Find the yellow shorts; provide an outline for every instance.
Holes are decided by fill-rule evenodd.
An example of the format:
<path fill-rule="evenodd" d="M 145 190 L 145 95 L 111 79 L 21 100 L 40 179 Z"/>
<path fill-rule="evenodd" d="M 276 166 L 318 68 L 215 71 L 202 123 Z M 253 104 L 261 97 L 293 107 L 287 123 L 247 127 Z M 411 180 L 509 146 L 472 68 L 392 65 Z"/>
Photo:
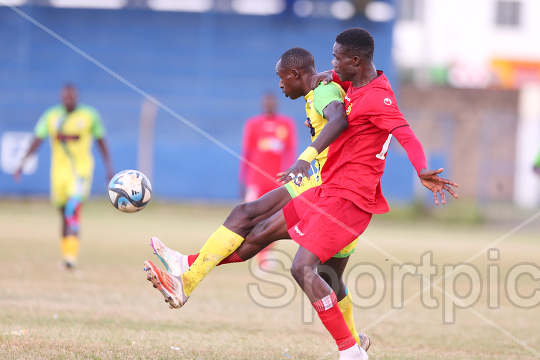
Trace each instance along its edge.
<path fill-rule="evenodd" d="M 296 185 L 292 180 L 283 186 L 288 190 L 288 191 L 292 198 L 294 198 L 298 196 L 302 193 L 311 188 L 321 185 L 322 181 L 318 173 L 311 176 L 310 179 L 303 178 L 301 185 Z M 355 250 L 358 240 L 358 238 L 352 242 L 332 257 L 336 258 L 344 258 L 353 254 Z"/>
<path fill-rule="evenodd" d="M 50 194 L 52 205 L 59 207 L 64 207 L 69 198 L 77 197 L 82 201 L 88 200 L 92 184 L 92 177 L 85 178 L 75 176 L 70 169 L 57 169 L 55 170 L 51 170 L 50 187 Z"/>

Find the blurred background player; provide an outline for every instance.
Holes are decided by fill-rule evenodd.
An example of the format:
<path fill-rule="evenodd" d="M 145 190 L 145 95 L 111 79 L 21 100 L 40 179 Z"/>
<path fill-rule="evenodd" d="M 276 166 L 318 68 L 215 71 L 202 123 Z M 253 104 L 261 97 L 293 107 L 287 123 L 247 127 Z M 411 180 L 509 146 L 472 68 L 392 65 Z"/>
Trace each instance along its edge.
<path fill-rule="evenodd" d="M 88 198 L 91 189 L 94 167 L 94 159 L 92 153 L 93 139 L 97 142 L 105 163 L 108 179 L 112 178 L 114 171 L 105 140 L 105 130 L 99 114 L 94 108 L 83 104 L 78 104 L 78 91 L 74 84 L 66 84 L 62 89 L 60 94 L 62 104 L 56 105 L 46 110 L 40 118 L 34 130 L 34 139 L 14 176 L 15 180 L 19 181 L 25 162 L 29 156 L 36 151 L 46 137 L 50 138 L 51 149 L 50 194 L 52 203 L 61 210 L 62 222 L 62 237 L 60 245 L 65 267 L 70 269 L 76 265 L 79 249 L 79 216 L 82 202 Z"/>
<path fill-rule="evenodd" d="M 241 196 L 245 202 L 251 202 L 280 186 L 276 181 L 269 179 L 268 175 L 274 176 L 281 171 L 290 167 L 296 161 L 297 147 L 297 136 L 296 125 L 291 117 L 277 113 L 277 98 L 270 92 L 264 95 L 262 99 L 262 113 L 247 120 L 244 127 L 242 143 L 242 156 L 248 161 L 240 163 L 240 190 Z M 267 258 L 269 247 L 257 255 L 258 262 L 263 266 L 262 262 Z"/>

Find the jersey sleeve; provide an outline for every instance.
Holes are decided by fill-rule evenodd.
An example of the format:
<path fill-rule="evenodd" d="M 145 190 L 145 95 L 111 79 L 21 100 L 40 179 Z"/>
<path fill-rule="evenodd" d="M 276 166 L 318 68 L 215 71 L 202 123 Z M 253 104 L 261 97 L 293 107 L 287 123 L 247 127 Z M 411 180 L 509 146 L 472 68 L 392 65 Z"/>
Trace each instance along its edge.
<path fill-rule="evenodd" d="M 92 130 L 92 134 L 95 139 L 101 139 L 105 137 L 106 133 L 105 127 L 104 126 L 100 115 L 97 110 L 93 109 L 94 108 L 89 108 L 90 113 L 91 111 L 93 122 L 92 127 L 91 132 Z"/>
<path fill-rule="evenodd" d="M 324 110 L 331 102 L 335 101 L 344 102 L 340 91 L 338 87 L 332 84 L 325 84 L 327 85 L 321 83 L 314 91 L 313 96 L 313 105 L 316 112 L 324 118 Z"/>
<path fill-rule="evenodd" d="M 40 118 L 34 128 L 34 134 L 36 138 L 42 139 L 46 138 L 49 134 L 48 133 L 48 119 L 52 109 L 50 109 L 44 112 Z"/>
<path fill-rule="evenodd" d="M 332 70 L 333 80 L 333 82 L 337 83 L 339 85 L 343 88 L 343 90 L 347 91 L 352 84 L 352 83 L 353 82 L 349 81 L 342 82 L 337 74 L 334 70 Z"/>
<path fill-rule="evenodd" d="M 382 89 L 381 90 L 371 91 L 365 94 L 362 100 L 362 105 L 359 110 L 368 117 L 373 124 L 379 128 L 391 132 L 400 127 L 409 125 L 398 107 L 394 95 Z"/>
<path fill-rule="evenodd" d="M 415 169 L 418 175 L 420 175 L 420 171 L 424 168 L 427 169 L 427 162 L 424 150 L 422 145 L 412 130 L 409 126 L 403 126 L 396 129 L 392 133 L 396 139 L 402 146 L 406 152 L 411 163 Z"/>

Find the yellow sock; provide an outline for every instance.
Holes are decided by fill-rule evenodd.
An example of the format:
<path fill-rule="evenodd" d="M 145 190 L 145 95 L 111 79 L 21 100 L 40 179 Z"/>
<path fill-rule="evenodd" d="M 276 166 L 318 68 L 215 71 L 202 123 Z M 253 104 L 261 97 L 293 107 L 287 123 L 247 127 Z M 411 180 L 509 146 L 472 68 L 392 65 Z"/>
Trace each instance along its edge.
<path fill-rule="evenodd" d="M 60 246 L 61 246 L 61 250 L 63 258 L 67 261 L 71 263 L 75 263 L 78 257 L 79 247 L 80 246 L 78 237 L 74 235 L 70 235 L 62 238 Z"/>
<path fill-rule="evenodd" d="M 185 294 L 189 297 L 191 293 L 207 274 L 224 259 L 235 251 L 242 243 L 245 239 L 223 226 L 219 228 L 214 232 L 201 249 L 199 255 L 195 261 L 190 267 L 188 271 L 181 276 L 184 287 Z"/>
<path fill-rule="evenodd" d="M 361 346 L 360 341 L 359 335 L 355 327 L 353 315 L 353 307 L 351 294 L 347 292 L 347 294 L 342 300 L 338 302 L 339 307 L 342 313 L 348 327 L 354 338 L 360 347 Z"/>

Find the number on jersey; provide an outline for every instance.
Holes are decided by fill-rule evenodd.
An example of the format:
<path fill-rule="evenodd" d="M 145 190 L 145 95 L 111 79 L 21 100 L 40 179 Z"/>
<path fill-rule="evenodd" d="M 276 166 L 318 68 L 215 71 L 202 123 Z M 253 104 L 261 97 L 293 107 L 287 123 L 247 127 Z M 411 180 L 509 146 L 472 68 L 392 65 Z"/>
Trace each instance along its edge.
<path fill-rule="evenodd" d="M 392 138 L 392 134 L 389 134 L 387 139 L 383 145 L 382 149 L 380 153 L 376 155 L 377 158 L 383 160 L 385 159 L 385 156 L 387 152 Z"/>

